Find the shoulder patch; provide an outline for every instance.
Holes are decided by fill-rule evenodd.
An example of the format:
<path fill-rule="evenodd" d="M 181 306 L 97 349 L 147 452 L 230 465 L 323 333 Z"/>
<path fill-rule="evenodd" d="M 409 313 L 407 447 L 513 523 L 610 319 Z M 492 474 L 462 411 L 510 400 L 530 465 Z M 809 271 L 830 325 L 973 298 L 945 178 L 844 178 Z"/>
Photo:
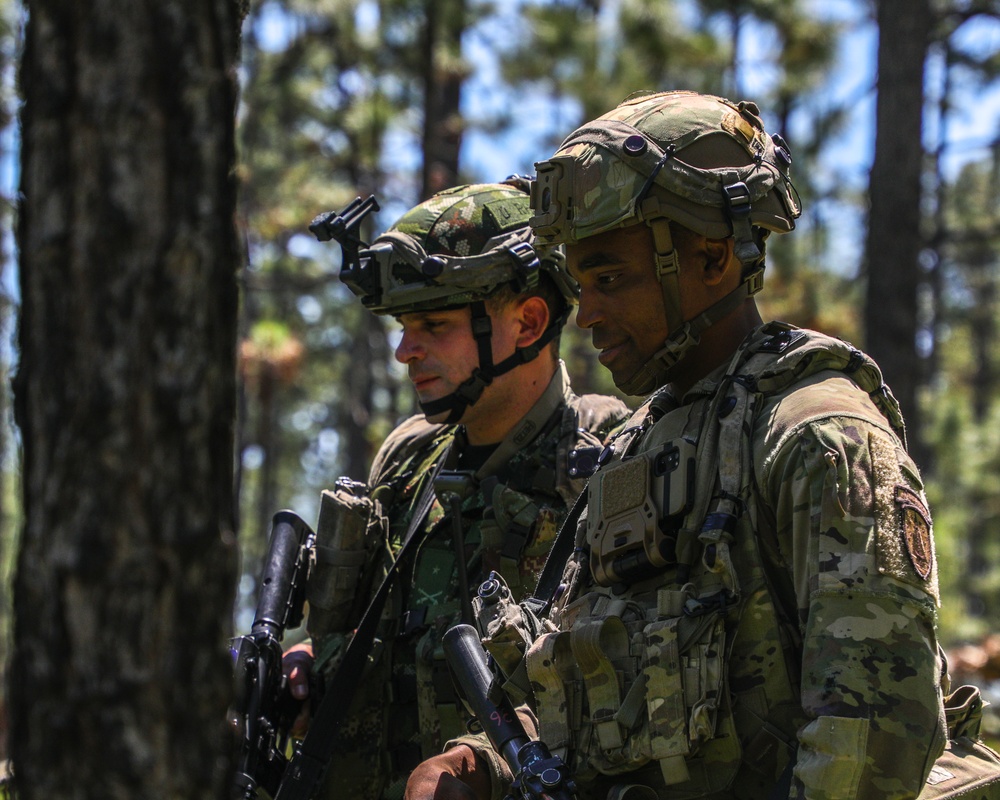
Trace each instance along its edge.
<path fill-rule="evenodd" d="M 930 577 L 933 561 L 931 537 L 931 524 L 929 512 L 918 494 L 905 486 L 897 485 L 895 489 L 895 500 L 899 522 L 901 536 L 910 560 L 917 574 L 926 581 Z"/>
<path fill-rule="evenodd" d="M 938 593 L 931 516 L 921 493 L 909 483 L 900 465 L 898 446 L 884 435 L 870 434 L 869 441 L 874 483 L 876 489 L 875 508 L 878 566 L 880 572 L 929 592 L 938 603 Z"/>

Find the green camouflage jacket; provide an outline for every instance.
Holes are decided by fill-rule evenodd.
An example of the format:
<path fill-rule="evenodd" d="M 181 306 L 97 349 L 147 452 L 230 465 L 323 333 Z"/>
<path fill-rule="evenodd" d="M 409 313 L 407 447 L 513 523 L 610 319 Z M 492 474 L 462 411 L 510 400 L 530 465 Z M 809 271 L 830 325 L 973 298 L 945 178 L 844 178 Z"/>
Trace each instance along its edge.
<path fill-rule="evenodd" d="M 465 717 L 459 713 L 440 643 L 443 632 L 461 619 L 453 526 L 450 514 L 436 497 L 417 534 L 423 538 L 414 556 L 401 565 L 367 671 L 362 680 L 346 732 L 330 766 L 327 798 L 401 798 L 407 775 L 418 762 L 440 751 L 445 740 L 465 732 Z M 610 434 L 630 413 L 621 401 L 598 395 L 577 396 L 571 392 L 565 368 L 561 366 L 547 391 L 500 447 L 478 471 L 462 504 L 463 553 L 472 594 L 492 569 L 504 575 L 519 597 L 529 594 L 567 509 L 583 488 Z M 429 424 L 421 414 L 402 423 L 386 440 L 373 462 L 369 484 L 389 523 L 388 535 L 382 546 L 382 572 L 402 545 L 421 497 L 432 490 L 432 478 L 437 468 L 461 468 L 464 446 L 460 427 Z M 337 649 L 327 641 L 316 641 L 319 662 L 334 660 Z"/>
<path fill-rule="evenodd" d="M 847 344 L 813 333 L 771 323 L 750 337 L 733 361 L 695 385 L 680 403 L 662 390 L 639 409 L 613 443 L 614 454 L 591 479 L 574 551 L 560 581 L 571 587 L 557 599 L 538 637 L 525 637 L 525 664 L 540 736 L 575 772 L 582 800 L 603 800 L 632 786 L 636 797 L 759 800 L 774 798 L 915 798 L 945 740 L 936 622 L 938 595 L 930 519 L 918 471 L 904 449 L 901 417 L 872 360 Z M 512 627 L 497 617 L 485 623 L 485 643 L 503 667 Z M 639 556 L 628 538 L 645 525 L 650 529 L 651 555 Z M 664 506 L 677 513 L 663 520 Z"/>

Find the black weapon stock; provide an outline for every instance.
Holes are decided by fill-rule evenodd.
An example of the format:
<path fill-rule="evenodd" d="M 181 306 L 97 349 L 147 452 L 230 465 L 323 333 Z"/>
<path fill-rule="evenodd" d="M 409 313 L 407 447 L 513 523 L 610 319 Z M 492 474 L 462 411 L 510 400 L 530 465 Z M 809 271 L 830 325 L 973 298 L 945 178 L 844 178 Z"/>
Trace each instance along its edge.
<path fill-rule="evenodd" d="M 241 738 L 233 794 L 237 800 L 255 800 L 260 787 L 273 797 L 276 792 L 287 763 L 285 752 L 288 742 L 288 733 L 301 705 L 292 699 L 286 687 L 282 669 L 281 641 L 286 630 L 301 625 L 311 551 L 315 543 L 315 533 L 298 515 L 290 511 L 281 511 L 273 516 L 270 544 L 261 579 L 258 603 L 250 634 L 239 638 L 239 650 L 236 668 L 237 692 L 236 712 L 241 726 Z"/>
<path fill-rule="evenodd" d="M 444 634 L 442 643 L 453 677 L 466 701 L 482 727 L 494 749 L 503 757 L 514 775 L 512 796 L 521 800 L 569 800 L 575 795 L 575 785 L 564 762 L 559 757 L 551 755 L 545 744 L 528 736 L 509 699 L 500 688 L 493 692 L 494 677 L 488 665 L 487 656 L 474 627 L 465 624 L 455 626 Z"/>

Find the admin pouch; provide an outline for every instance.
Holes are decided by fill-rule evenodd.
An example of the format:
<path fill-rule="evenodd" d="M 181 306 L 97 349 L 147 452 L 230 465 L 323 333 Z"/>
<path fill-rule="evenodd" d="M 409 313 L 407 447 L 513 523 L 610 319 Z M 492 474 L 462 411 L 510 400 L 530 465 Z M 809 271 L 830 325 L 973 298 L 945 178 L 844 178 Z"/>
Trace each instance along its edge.
<path fill-rule="evenodd" d="M 945 712 L 948 725 L 949 740 L 942 755 L 936 760 L 918 800 L 949 800 L 953 798 L 965 800 L 1000 800 L 1000 755 L 981 741 L 979 735 L 984 702 L 977 687 L 966 685 L 958 688 L 945 699 Z"/>
<path fill-rule="evenodd" d="M 372 570 L 368 566 L 379 538 L 379 527 L 385 524 L 379 503 L 370 499 L 364 484 L 342 477 L 337 480 L 333 489 L 322 491 L 315 552 L 316 561 L 307 586 L 309 609 L 307 624 L 309 635 L 316 639 L 333 634 L 346 633 L 356 625 L 367 603 Z"/>

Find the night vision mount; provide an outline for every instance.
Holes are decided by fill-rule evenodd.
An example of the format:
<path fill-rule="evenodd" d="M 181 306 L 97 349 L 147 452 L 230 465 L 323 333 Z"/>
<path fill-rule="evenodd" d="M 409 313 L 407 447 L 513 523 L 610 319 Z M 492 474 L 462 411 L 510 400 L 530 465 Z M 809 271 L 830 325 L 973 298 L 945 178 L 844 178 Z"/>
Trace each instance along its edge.
<path fill-rule="evenodd" d="M 374 194 L 363 201 L 359 196 L 340 212 L 332 211 L 320 213 L 310 224 L 309 229 L 320 242 L 335 240 L 341 245 L 342 254 L 341 280 L 357 295 L 363 297 L 373 294 L 374 287 L 364 285 L 366 274 L 369 270 L 364 269 L 359 250 L 369 247 L 360 237 L 359 227 L 369 213 L 381 211 Z"/>

